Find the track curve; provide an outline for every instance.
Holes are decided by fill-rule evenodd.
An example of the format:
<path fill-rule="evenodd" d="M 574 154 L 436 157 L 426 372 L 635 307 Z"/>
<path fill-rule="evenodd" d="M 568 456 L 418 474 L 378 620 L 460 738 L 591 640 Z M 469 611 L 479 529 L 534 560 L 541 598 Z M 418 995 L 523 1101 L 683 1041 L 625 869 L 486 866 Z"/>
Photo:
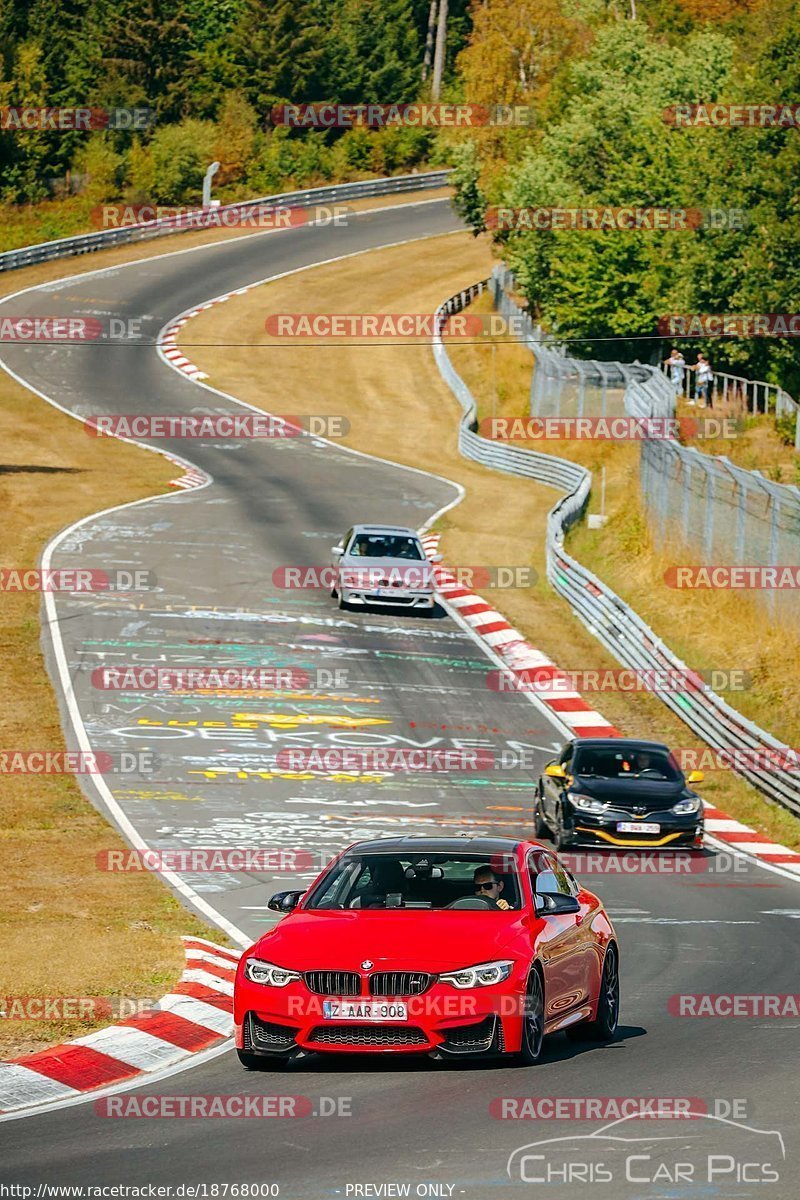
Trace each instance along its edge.
<path fill-rule="evenodd" d="M 347 840 L 395 829 L 456 831 L 468 822 L 495 832 L 527 832 L 530 775 L 480 783 L 452 777 L 378 785 L 273 777 L 274 753 L 281 747 L 389 737 L 397 744 L 525 746 L 543 763 L 564 732 L 522 695 L 493 693 L 485 686 L 486 658 L 455 622 L 339 613 L 325 593 L 280 591 L 271 580 L 276 566 L 325 563 L 328 546 L 353 522 L 364 518 L 421 525 L 457 497 L 452 484 L 309 440 L 254 443 L 158 443 L 197 464 L 213 481 L 201 490 L 156 499 L 88 519 L 54 546 L 52 564 L 143 569 L 155 574 L 159 591 L 96 601 L 59 595 L 55 602 L 64 660 L 60 671 L 50 642 L 49 663 L 61 695 L 75 694 L 63 723 L 74 746 L 81 725 L 93 749 L 156 751 L 158 774 L 110 778 L 108 788 L 119 811 L 146 844 L 156 847 L 265 844 L 332 852 Z M 20 1184 L 276 1182 L 283 1196 L 381 1195 L 352 1189 L 367 1184 L 441 1185 L 440 1195 L 487 1196 L 512 1185 L 505 1164 L 512 1150 L 536 1139 L 590 1132 L 603 1122 L 528 1122 L 493 1119 L 489 1103 L 500 1096 L 661 1096 L 743 1101 L 748 1125 L 782 1132 L 797 1175 L 798 1097 L 788 1064 L 797 1060 L 797 1026 L 787 1019 L 681 1020 L 667 1013 L 667 996 L 677 993 L 788 993 L 797 990 L 797 885 L 738 859 L 739 869 L 699 875 L 606 877 L 594 880 L 618 927 L 624 969 L 621 1040 L 609 1047 L 580 1050 L 560 1037 L 551 1038 L 543 1064 L 530 1073 L 492 1066 L 442 1069 L 425 1062 L 298 1064 L 282 1076 L 243 1074 L 230 1053 L 128 1095 L 289 1094 L 350 1099 L 352 1115 L 285 1121 L 100 1118 L 91 1103 L 0 1125 L 0 1178 Z M 454 232 L 460 225 L 445 201 L 358 215 L 344 229 L 306 228 L 215 244 L 64 280 L 2 302 L 0 312 L 141 317 L 151 338 L 177 314 L 229 289 L 316 262 L 413 238 Z M 8 349 L 4 361 L 27 384 L 75 414 L 168 412 L 235 407 L 170 370 L 153 349 L 110 346 Z M 110 695 L 91 687 L 96 665 L 208 664 L 289 665 L 347 670 L 347 694 L 301 703 Z M 189 901 L 216 912 L 243 945 L 268 926 L 267 895 L 304 877 L 232 874 L 169 880 Z M 265 407 L 274 412 L 303 411 L 302 397 L 272 396 L 265 378 Z M 769 1198 L 793 1195 L 790 1168 L 782 1163 L 779 1182 L 756 1190 Z M 615 1195 L 664 1195 L 663 1178 L 652 1185 L 623 1181 Z M 722 1179 L 716 1194 L 751 1195 L 752 1187 Z M 108 812 L 107 796 L 88 785 L 86 794 Z M 719 1143 L 719 1123 L 704 1132 L 709 1148 Z M 561 1191 L 562 1195 L 587 1195 L 585 1183 Z M 347 724 L 380 721 L 353 734 Z M 239 769 L 247 779 L 219 778 Z"/>

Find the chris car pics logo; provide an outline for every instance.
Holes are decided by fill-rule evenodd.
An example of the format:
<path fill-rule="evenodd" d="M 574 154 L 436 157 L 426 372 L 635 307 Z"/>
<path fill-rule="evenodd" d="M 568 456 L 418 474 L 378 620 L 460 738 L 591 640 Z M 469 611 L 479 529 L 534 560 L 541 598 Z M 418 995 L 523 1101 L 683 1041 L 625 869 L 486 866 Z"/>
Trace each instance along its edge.
<path fill-rule="evenodd" d="M 616 1185 L 614 1195 L 641 1196 L 643 1188 L 657 1189 L 657 1195 L 675 1195 L 675 1191 L 661 1192 L 661 1188 L 699 1190 L 727 1196 L 753 1184 L 770 1185 L 790 1176 L 783 1136 L 779 1131 L 759 1128 L 701 1111 L 690 1115 L 695 1119 L 676 1121 L 674 1111 L 665 1111 L 663 1117 L 637 1112 L 606 1124 L 587 1135 L 573 1135 L 535 1140 L 513 1151 L 507 1161 L 507 1174 L 512 1181 L 529 1184 Z M 767 1187 L 759 1194 L 769 1196 Z"/>

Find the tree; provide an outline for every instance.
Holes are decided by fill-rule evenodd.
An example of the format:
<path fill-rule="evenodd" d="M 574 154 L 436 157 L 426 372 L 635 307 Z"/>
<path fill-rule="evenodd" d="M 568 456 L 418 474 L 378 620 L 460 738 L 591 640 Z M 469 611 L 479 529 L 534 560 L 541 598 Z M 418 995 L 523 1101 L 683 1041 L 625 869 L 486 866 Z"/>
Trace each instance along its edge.
<path fill-rule="evenodd" d="M 0 195 L 5 201 L 20 202 L 36 202 L 47 196 L 47 179 L 53 135 L 33 130 L 15 130 L 0 137 L 0 162 L 4 167 L 0 181 Z M 18 45 L 12 62 L 11 77 L 7 82 L 0 81 L 0 108 L 39 108 L 47 105 L 47 81 L 43 66 L 41 48 L 36 41 L 24 41 Z"/>
<path fill-rule="evenodd" d="M 422 51 L 422 29 L 415 24 L 411 0 L 335 0 L 329 12 L 331 17 L 325 47 L 326 68 L 325 78 L 328 98 L 344 103 L 368 103 L 387 104 L 409 102 L 417 98 L 419 86 L 418 66 Z"/>
<path fill-rule="evenodd" d="M 255 111 L 240 91 L 230 91 L 223 102 L 216 127 L 216 140 L 212 154 L 214 159 L 220 161 L 220 170 L 217 179 L 220 186 L 244 179 L 254 154 L 257 135 L 257 117 Z"/>
<path fill-rule="evenodd" d="M 476 0 L 472 10 L 472 30 L 468 44 L 459 57 L 459 68 L 463 76 L 466 94 L 472 101 L 483 104 L 509 104 L 540 101 L 556 72 L 585 38 L 583 24 L 565 16 L 561 0 Z"/>
<path fill-rule="evenodd" d="M 178 121 L 187 109 L 191 90 L 194 41 L 186 0 L 116 0 L 112 5 L 106 0 L 97 5 L 99 66 L 105 76 L 102 91 L 105 103 L 129 106 L 146 105 L 153 107 L 160 122 Z"/>
<path fill-rule="evenodd" d="M 439 0 L 433 67 L 432 98 L 435 102 L 440 99 L 442 82 L 445 65 L 447 34 L 448 0 Z"/>
<path fill-rule="evenodd" d="M 321 84 L 324 50 L 324 28 L 316 0 L 248 0 L 233 40 L 237 59 L 239 84 L 251 104 L 265 120 L 273 105 L 285 102 L 309 102 L 324 99 Z"/>

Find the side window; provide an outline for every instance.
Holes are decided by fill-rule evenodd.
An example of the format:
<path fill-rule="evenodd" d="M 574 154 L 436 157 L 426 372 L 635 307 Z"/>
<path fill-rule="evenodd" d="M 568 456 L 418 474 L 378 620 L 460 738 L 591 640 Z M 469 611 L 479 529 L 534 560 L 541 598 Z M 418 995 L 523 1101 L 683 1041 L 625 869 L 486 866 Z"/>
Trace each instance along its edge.
<path fill-rule="evenodd" d="M 342 541 L 345 553 L 350 549 L 350 543 L 352 539 L 353 533 L 352 527 L 345 535 Z"/>
<path fill-rule="evenodd" d="M 548 854 L 543 856 L 547 859 L 547 864 L 543 869 L 551 870 L 555 875 L 558 882 L 559 893 L 570 896 L 575 895 L 569 874 L 554 855 Z"/>
<path fill-rule="evenodd" d="M 536 877 L 543 871 L 551 869 L 546 853 L 542 851 L 532 851 L 528 853 L 527 866 L 531 889 L 535 892 Z"/>
<path fill-rule="evenodd" d="M 569 773 L 569 768 L 574 752 L 574 748 L 572 743 L 568 743 L 562 751 L 558 759 L 558 763 Z"/>

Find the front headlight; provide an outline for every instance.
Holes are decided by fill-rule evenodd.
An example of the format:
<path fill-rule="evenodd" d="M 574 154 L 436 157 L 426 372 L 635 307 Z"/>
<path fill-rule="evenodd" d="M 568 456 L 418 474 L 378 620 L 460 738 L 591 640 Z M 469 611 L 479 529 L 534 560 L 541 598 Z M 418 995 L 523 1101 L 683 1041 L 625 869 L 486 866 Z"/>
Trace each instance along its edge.
<path fill-rule="evenodd" d="M 513 969 L 514 962 L 505 960 L 500 960 L 481 964 L 456 971 L 440 974 L 439 980 L 462 990 L 496 984 L 508 979 Z"/>
<path fill-rule="evenodd" d="M 698 797 L 688 797 L 676 803 L 672 808 L 672 812 L 676 814 L 689 814 L 699 812 L 702 803 Z"/>
<path fill-rule="evenodd" d="M 248 958 L 245 963 L 244 972 L 245 978 L 252 982 L 266 986 L 283 987 L 301 978 L 299 973 L 281 968 L 268 962 L 254 958 Z"/>
<path fill-rule="evenodd" d="M 590 796 L 577 793 L 569 792 L 568 797 L 575 806 L 584 810 L 595 813 L 603 813 L 609 805 L 605 802 Z"/>

